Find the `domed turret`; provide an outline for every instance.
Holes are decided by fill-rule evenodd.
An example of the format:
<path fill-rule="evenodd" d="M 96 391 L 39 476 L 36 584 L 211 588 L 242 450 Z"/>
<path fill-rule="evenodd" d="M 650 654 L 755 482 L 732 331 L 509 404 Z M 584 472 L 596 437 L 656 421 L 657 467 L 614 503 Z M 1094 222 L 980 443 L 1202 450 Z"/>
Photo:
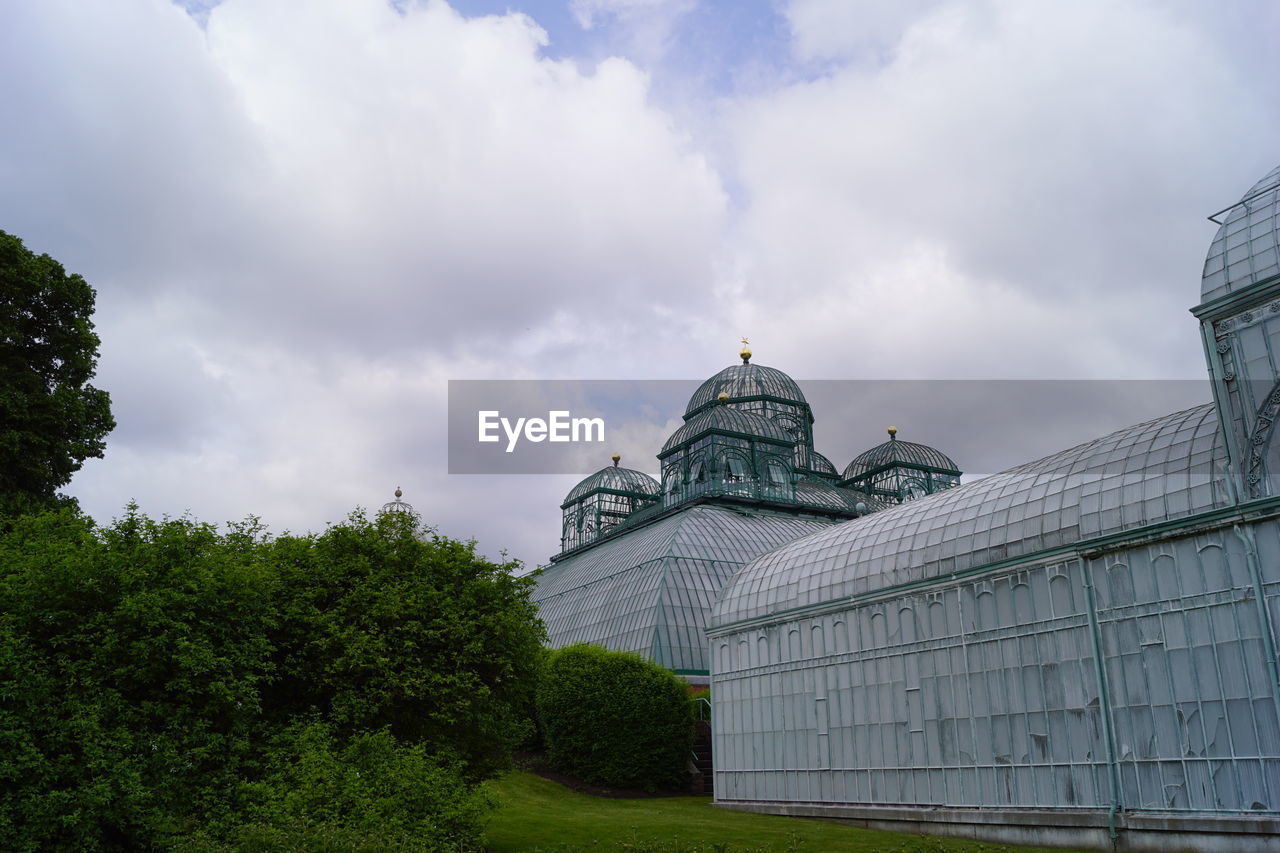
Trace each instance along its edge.
<path fill-rule="evenodd" d="M 811 424 L 812 418 L 808 404 L 798 385 L 791 377 L 777 369 L 744 361 L 743 365 L 730 365 L 702 383 L 689 400 L 684 416 L 686 420 L 715 404 L 720 393 L 727 393 L 736 407 L 743 408 L 746 403 L 769 402 L 803 409 Z"/>
<path fill-rule="evenodd" d="M 726 397 L 725 403 L 705 410 L 688 420 L 669 437 L 659 454 L 660 459 L 672 450 L 712 431 L 749 438 L 759 438 L 778 444 L 792 445 L 796 439 L 771 420 L 750 412 L 733 408 L 728 404 L 733 398 Z"/>
<path fill-rule="evenodd" d="M 394 500 L 384 504 L 381 510 L 382 513 L 399 513 L 411 516 L 417 516 L 416 512 L 410 504 L 402 500 L 403 493 L 399 485 L 394 492 Z"/>
<path fill-rule="evenodd" d="M 660 493 L 660 484 L 652 477 L 642 472 L 619 466 L 620 456 L 614 453 L 612 464 L 590 475 L 571 489 L 561 506 L 563 514 L 562 553 L 594 541 L 634 512 L 657 501 Z"/>
<path fill-rule="evenodd" d="M 1202 302 L 1207 303 L 1280 274 L 1280 167 L 1276 167 L 1254 185 L 1237 203 L 1210 217 L 1211 221 L 1220 225 L 1207 254 L 1202 281 Z"/>
<path fill-rule="evenodd" d="M 1239 201 L 1209 218 L 1220 226 L 1207 253 L 1202 284 L 1202 303 L 1192 311 L 1201 323 L 1215 399 L 1227 428 L 1224 435 L 1236 488 L 1242 496 L 1253 497 L 1280 494 L 1280 447 L 1273 424 L 1280 418 L 1280 367 L 1276 367 L 1274 342 L 1280 338 L 1280 166 L 1255 183 Z"/>
<path fill-rule="evenodd" d="M 796 382 L 783 371 L 751 362 L 752 353 L 744 337 L 741 353 L 742 363 L 727 367 L 702 383 L 689 400 L 684 417 L 687 422 L 716 406 L 721 395 L 728 395 L 728 407 L 768 419 L 785 432 L 794 444 L 791 465 L 797 469 L 811 469 L 815 463 L 810 459 L 813 449 L 812 426 L 814 419 L 810 406 Z"/>
<path fill-rule="evenodd" d="M 735 407 L 736 400 L 721 390 L 711 405 L 694 414 L 666 441 L 658 457 L 662 465 L 664 503 L 669 505 L 704 496 L 716 494 L 791 501 L 794 497 L 793 459 L 796 443 L 794 437 L 774 421 L 758 414 Z"/>
<path fill-rule="evenodd" d="M 959 484 L 961 473 L 955 462 L 941 452 L 926 445 L 897 440 L 897 427 L 890 426 L 887 431 L 891 439 L 860 454 L 852 460 L 843 472 L 841 485 L 892 501 L 899 502 L 943 490 Z"/>

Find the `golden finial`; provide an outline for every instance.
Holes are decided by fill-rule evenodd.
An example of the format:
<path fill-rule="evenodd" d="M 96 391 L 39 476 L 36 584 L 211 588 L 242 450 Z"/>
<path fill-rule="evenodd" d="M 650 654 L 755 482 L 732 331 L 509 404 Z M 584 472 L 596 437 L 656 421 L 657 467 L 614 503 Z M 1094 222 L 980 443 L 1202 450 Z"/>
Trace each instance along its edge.
<path fill-rule="evenodd" d="M 887 432 L 892 440 L 896 440 L 896 435 L 898 431 L 897 427 L 892 425 L 887 428 Z"/>
<path fill-rule="evenodd" d="M 753 352 L 749 349 L 749 343 L 747 337 L 743 336 L 741 340 L 743 346 L 740 352 L 740 356 L 743 360 L 743 364 L 748 364 Z"/>
<path fill-rule="evenodd" d="M 730 400 L 730 396 L 726 391 L 721 391 L 717 396 L 718 402 L 722 404 L 726 403 Z"/>
<path fill-rule="evenodd" d="M 611 457 L 614 467 L 618 467 L 621 457 L 619 453 L 614 453 Z"/>

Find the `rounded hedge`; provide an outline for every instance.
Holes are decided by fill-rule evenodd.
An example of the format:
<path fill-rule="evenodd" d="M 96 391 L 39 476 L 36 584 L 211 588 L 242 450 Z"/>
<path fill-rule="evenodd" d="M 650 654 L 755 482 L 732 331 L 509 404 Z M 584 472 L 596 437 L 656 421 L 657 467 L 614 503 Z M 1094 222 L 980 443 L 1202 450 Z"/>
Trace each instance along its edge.
<path fill-rule="evenodd" d="M 692 703 L 685 683 L 669 671 L 635 654 L 610 651 L 597 646 L 580 644 L 553 651 L 546 664 L 537 690 L 537 708 L 552 765 L 592 783 L 653 791 L 681 787 L 685 781 L 693 737 Z"/>

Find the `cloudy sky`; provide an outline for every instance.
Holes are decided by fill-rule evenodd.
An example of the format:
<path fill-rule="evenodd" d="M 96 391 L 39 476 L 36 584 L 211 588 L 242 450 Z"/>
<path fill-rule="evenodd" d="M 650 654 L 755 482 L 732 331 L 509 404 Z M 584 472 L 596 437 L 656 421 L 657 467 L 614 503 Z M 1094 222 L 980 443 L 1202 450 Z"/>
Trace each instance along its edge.
<path fill-rule="evenodd" d="M 1201 347 L 1190 315 L 1213 226 L 1205 221 L 1280 161 L 1280 6 L 1272 2 L 1072 2 L 881 0 L 191 0 L 8 0 L 0 11 L 0 77 L 6 81 L 0 151 L 0 227 L 85 276 L 98 291 L 99 385 L 111 392 L 118 428 L 67 489 L 99 520 L 110 520 L 132 498 L 146 511 L 218 522 L 257 513 L 274 530 L 319 530 L 357 506 L 379 507 L 396 487 L 440 531 L 537 564 L 558 549 L 558 504 L 574 477 L 447 475 L 444 412 L 448 379 L 672 379 L 696 382 L 734 361 L 740 335 L 749 335 L 758 360 L 802 379 L 1138 379 L 1203 377 Z M 847 437 L 818 410 L 818 444 L 869 445 L 881 436 Z M 653 447 L 619 447 L 634 466 L 654 471 Z"/>

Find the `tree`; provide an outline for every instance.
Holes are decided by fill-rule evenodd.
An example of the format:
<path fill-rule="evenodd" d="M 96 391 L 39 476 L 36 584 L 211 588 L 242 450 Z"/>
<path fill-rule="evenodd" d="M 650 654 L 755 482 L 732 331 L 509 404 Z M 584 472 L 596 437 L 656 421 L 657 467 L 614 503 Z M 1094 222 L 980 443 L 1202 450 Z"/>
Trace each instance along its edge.
<path fill-rule="evenodd" d="M 97 365 L 99 340 L 90 318 L 94 310 L 95 292 L 80 275 L 68 275 L 57 261 L 47 255 L 34 255 L 19 239 L 0 230 L 0 512 L 12 512 L 54 501 L 57 489 L 67 484 L 86 458 L 103 456 L 104 438 L 114 426 L 108 393 L 89 384 Z"/>

